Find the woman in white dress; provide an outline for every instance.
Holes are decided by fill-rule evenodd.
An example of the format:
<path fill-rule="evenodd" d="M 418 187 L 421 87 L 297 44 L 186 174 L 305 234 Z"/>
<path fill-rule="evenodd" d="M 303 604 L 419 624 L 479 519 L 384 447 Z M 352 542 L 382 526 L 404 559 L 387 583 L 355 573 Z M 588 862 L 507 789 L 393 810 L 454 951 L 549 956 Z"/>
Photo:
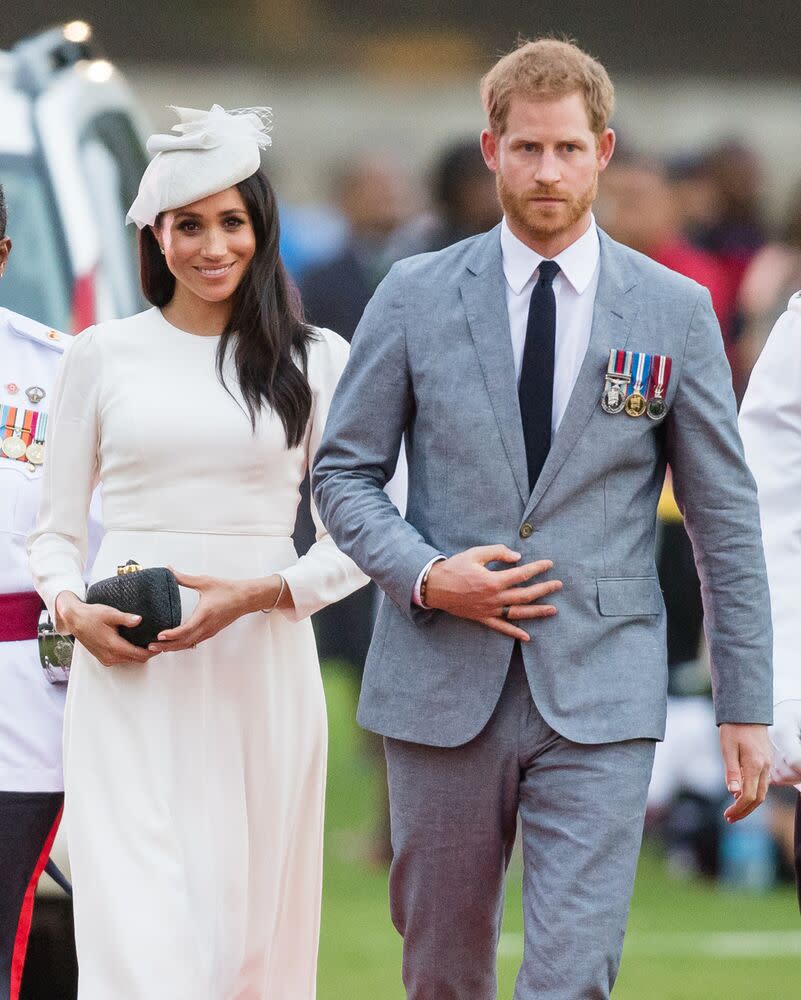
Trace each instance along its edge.
<path fill-rule="evenodd" d="M 753 369 L 740 412 L 740 429 L 747 460 L 757 484 L 767 571 L 770 587 L 774 645 L 774 721 L 770 734 L 774 749 L 771 777 L 774 783 L 801 789 L 801 593 L 798 580 L 801 575 L 801 291 L 790 299 L 787 310 L 776 323 Z M 801 906 L 801 798 L 796 798 L 795 851 L 799 902 Z"/>
<path fill-rule="evenodd" d="M 302 324 L 278 255 L 278 218 L 273 192 L 259 165 L 266 130 L 255 114 L 230 115 L 216 107 L 209 113 L 180 110 L 179 136 L 155 136 L 148 147 L 155 152 L 130 215 L 139 226 L 143 289 L 154 308 L 128 319 L 102 324 L 79 335 L 60 374 L 51 411 L 43 505 L 29 548 L 35 582 L 59 628 L 77 637 L 65 722 L 66 823 L 73 875 L 81 1000 L 310 1000 L 314 997 L 320 908 L 326 740 L 324 696 L 309 615 L 360 587 L 367 580 L 335 546 L 317 517 L 317 542 L 300 561 L 291 542 L 300 483 L 318 445 L 331 398 L 346 359 L 347 345 L 338 335 Z M 102 482 L 105 535 L 91 579 L 109 577 L 125 561 L 172 566 L 182 588 L 183 623 L 145 651 L 130 645 L 116 631 L 130 616 L 82 601 L 88 501 L 97 482 Z"/>

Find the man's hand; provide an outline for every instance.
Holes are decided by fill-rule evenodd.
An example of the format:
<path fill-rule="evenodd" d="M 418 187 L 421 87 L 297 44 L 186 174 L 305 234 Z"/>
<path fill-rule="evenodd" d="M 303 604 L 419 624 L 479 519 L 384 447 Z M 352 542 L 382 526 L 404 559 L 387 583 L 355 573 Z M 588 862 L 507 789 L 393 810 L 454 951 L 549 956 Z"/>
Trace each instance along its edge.
<path fill-rule="evenodd" d="M 534 603 L 542 598 L 561 590 L 563 584 L 557 580 L 522 586 L 535 577 L 552 569 L 552 561 L 542 560 L 504 570 L 489 570 L 486 564 L 492 562 L 517 563 L 522 556 L 503 545 L 491 545 L 471 548 L 452 557 L 435 563 L 430 570 L 426 587 L 426 605 L 444 611 L 456 616 L 477 621 L 495 630 L 524 642 L 529 641 L 528 633 L 514 624 L 514 621 L 547 617 L 557 614 L 555 606 Z"/>
<path fill-rule="evenodd" d="M 768 733 L 774 749 L 773 763 L 771 770 L 771 779 L 775 784 L 796 785 L 801 783 L 801 700 L 792 699 L 780 702 L 774 706 L 774 723 Z"/>
<path fill-rule="evenodd" d="M 753 724 L 721 724 L 720 731 L 721 750 L 725 767 L 727 789 L 735 797 L 735 802 L 725 810 L 724 815 L 728 822 L 733 823 L 746 817 L 764 801 L 769 787 L 771 759 L 772 755 L 767 725 Z"/>

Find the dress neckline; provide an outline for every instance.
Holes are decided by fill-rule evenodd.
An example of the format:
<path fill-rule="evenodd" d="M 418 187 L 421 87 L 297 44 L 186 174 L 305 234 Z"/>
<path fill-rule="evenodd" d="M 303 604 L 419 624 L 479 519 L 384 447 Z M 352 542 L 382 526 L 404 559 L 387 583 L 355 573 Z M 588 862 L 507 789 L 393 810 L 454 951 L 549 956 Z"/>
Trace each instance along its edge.
<path fill-rule="evenodd" d="M 160 319 L 162 323 L 166 328 L 182 338 L 187 340 L 202 341 L 209 341 L 217 344 L 221 339 L 222 335 L 205 335 L 192 333 L 176 326 L 167 320 L 160 308 L 154 306 L 154 311 Z"/>

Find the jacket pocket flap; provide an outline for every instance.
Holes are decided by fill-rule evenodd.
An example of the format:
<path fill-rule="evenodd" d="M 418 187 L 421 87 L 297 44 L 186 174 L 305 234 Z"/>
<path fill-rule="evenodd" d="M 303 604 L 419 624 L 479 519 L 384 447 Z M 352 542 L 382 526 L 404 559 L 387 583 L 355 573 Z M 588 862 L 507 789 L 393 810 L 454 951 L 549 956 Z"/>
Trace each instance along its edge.
<path fill-rule="evenodd" d="M 599 610 L 603 616 L 659 615 L 664 608 L 661 591 L 657 577 L 632 577 L 630 578 L 605 578 L 597 579 Z"/>

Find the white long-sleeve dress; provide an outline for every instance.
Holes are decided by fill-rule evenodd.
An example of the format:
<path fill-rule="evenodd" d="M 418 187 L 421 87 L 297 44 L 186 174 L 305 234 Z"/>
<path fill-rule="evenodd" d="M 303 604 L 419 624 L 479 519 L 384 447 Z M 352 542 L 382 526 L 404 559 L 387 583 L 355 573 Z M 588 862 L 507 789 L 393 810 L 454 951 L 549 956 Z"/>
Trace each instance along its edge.
<path fill-rule="evenodd" d="M 253 434 L 229 356 L 226 362 L 227 393 L 214 370 L 219 338 L 192 335 L 169 324 L 158 309 L 101 325 L 78 336 L 60 374 L 52 403 L 40 519 L 29 544 L 33 576 L 52 616 L 57 595 L 67 589 L 83 597 L 87 512 L 93 488 L 102 481 L 104 536 L 91 579 L 109 577 L 130 558 L 144 566 L 169 565 L 187 573 L 251 579 L 281 571 L 294 599 L 295 613 L 249 614 L 193 650 L 156 656 L 144 665 L 105 667 L 76 645 L 65 719 L 66 824 L 74 885 L 81 1000 L 310 1000 L 314 997 L 320 908 L 326 743 L 325 703 L 309 614 L 359 588 L 367 579 L 336 547 L 317 517 L 317 543 L 299 560 L 291 540 L 301 480 L 317 448 L 333 392 L 347 357 L 347 343 L 324 329 L 310 346 L 308 374 L 315 402 L 302 446 L 288 450 L 280 419 L 266 410 Z M 182 591 L 184 620 L 198 596 Z"/>

